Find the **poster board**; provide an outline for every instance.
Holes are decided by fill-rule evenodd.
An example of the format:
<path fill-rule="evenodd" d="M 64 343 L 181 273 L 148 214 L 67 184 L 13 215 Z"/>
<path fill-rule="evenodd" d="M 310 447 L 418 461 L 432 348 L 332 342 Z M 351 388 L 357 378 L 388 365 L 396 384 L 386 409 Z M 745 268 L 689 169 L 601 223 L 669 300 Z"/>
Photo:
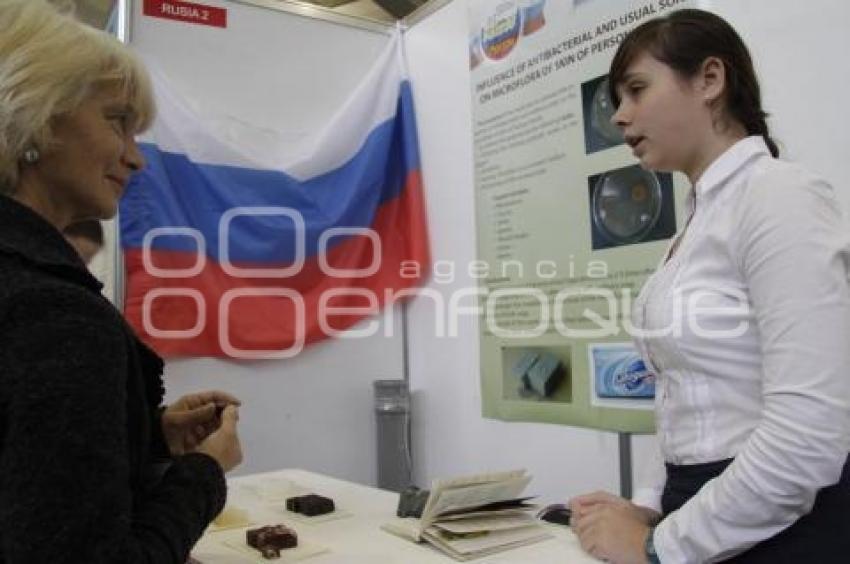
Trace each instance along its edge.
<path fill-rule="evenodd" d="M 683 221 L 687 185 L 684 176 L 652 173 L 641 168 L 610 118 L 613 112 L 606 79 L 610 62 L 623 36 L 636 25 L 673 9 L 695 6 L 688 0 L 549 1 L 545 0 L 471 1 L 469 49 L 473 124 L 478 251 L 476 273 L 481 321 L 482 408 L 484 416 L 500 419 L 558 423 L 625 432 L 653 431 L 654 374 L 649 373 L 631 343 L 629 324 L 632 303 Z"/>

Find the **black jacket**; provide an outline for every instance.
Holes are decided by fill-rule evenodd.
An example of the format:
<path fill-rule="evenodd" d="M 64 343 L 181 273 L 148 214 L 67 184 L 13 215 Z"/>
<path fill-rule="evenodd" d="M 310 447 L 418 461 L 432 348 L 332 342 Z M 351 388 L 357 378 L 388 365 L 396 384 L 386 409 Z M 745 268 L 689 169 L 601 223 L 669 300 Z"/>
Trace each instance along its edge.
<path fill-rule="evenodd" d="M 100 294 L 101 284 L 91 276 L 71 246 L 56 229 L 29 208 L 0 195 L 0 564 L 77 562 L 82 563 L 182 563 L 208 523 L 222 508 L 227 491 L 221 467 L 207 455 L 195 454 L 173 458 L 164 474 L 157 478 L 157 463 L 168 457 L 157 410 L 162 399 L 162 360 L 138 340 L 117 310 Z"/>

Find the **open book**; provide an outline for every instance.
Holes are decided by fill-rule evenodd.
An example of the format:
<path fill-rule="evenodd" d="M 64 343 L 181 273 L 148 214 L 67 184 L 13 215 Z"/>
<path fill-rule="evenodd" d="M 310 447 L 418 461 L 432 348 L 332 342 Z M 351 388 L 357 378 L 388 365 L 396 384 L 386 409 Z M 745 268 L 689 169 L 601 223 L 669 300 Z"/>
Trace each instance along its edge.
<path fill-rule="evenodd" d="M 416 542 L 427 542 L 458 560 L 469 560 L 546 539 L 550 536 L 530 512 L 537 507 L 527 502 L 530 498 L 522 497 L 522 492 L 531 480 L 524 470 L 519 470 L 434 481 L 420 519 L 410 518 L 400 518 L 381 526 L 384 530 Z"/>

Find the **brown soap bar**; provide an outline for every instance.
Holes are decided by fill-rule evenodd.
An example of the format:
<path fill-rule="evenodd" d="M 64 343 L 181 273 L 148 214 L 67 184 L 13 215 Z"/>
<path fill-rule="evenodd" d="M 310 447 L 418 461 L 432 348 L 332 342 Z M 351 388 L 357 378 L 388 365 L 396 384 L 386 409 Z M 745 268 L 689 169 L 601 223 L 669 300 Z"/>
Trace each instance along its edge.
<path fill-rule="evenodd" d="M 336 509 L 333 500 L 316 494 L 308 494 L 287 499 L 286 503 L 286 507 L 289 511 L 302 514 L 306 516 L 316 516 L 332 512 Z"/>
<path fill-rule="evenodd" d="M 280 557 L 280 551 L 284 549 L 297 547 L 297 535 L 295 531 L 282 524 L 276 525 L 264 526 L 246 531 L 246 540 L 247 544 L 261 552 L 263 557 L 267 559 L 276 559 Z"/>

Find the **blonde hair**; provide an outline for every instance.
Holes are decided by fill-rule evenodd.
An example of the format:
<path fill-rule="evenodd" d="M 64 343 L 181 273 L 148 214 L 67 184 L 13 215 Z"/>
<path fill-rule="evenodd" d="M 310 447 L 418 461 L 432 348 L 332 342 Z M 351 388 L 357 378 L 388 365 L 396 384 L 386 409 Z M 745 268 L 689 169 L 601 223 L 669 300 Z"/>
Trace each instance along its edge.
<path fill-rule="evenodd" d="M 18 182 L 20 165 L 24 152 L 32 148 L 44 151 L 52 142 L 52 122 L 56 117 L 73 112 L 96 88 L 117 84 L 123 89 L 132 110 L 136 133 L 147 129 L 154 118 L 155 110 L 149 77 L 140 60 L 124 45 L 112 36 L 77 21 L 69 10 L 60 9 L 44 0 L 0 0 L 0 75 L 0 193 L 13 194 Z"/>

